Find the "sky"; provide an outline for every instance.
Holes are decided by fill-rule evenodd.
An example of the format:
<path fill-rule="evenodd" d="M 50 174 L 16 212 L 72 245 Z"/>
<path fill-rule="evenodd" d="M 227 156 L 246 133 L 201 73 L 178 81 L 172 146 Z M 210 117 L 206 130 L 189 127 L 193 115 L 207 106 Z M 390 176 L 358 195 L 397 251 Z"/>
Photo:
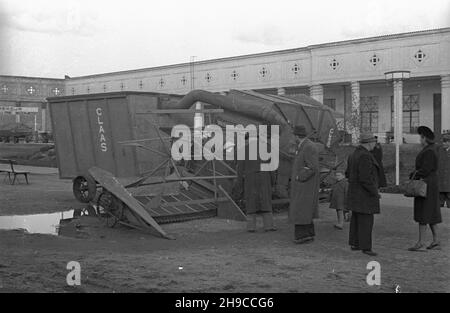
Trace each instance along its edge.
<path fill-rule="evenodd" d="M 316 0 L 312 1 L 296 0 L 162 0 L 158 1 L 148 0 L 0 0 L 0 75 L 14 75 L 61 78 L 65 75 L 78 76 L 188 62 L 192 55 L 201 60 L 301 47 L 316 44 L 388 34 L 446 27 L 450 27 L 450 0 Z"/>

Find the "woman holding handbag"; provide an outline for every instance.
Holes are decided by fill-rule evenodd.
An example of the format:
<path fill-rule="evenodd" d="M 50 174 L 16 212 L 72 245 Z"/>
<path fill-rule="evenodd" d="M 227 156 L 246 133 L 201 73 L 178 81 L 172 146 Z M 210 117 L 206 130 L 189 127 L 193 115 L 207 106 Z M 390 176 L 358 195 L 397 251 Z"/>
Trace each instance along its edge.
<path fill-rule="evenodd" d="M 438 163 L 438 157 L 434 141 L 435 136 L 432 130 L 425 126 L 419 126 L 418 131 L 423 148 L 416 158 L 415 167 L 415 171 L 410 175 L 410 179 L 419 180 L 423 180 L 426 184 L 426 193 L 425 197 L 419 196 L 414 197 L 414 219 L 419 225 L 419 237 L 418 242 L 408 250 L 412 251 L 426 251 L 424 247 L 423 240 L 426 230 L 428 224 L 433 234 L 433 241 L 426 249 L 431 250 L 436 249 L 440 249 L 440 243 L 438 237 L 438 233 L 437 224 L 442 222 L 439 197 Z"/>

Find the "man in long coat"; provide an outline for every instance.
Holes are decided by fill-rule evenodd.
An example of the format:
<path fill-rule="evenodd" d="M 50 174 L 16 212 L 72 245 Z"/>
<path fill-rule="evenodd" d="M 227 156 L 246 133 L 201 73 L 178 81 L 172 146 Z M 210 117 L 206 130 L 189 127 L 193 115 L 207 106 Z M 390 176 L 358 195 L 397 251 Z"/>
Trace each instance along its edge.
<path fill-rule="evenodd" d="M 292 152 L 295 153 L 292 170 L 290 193 L 289 222 L 295 225 L 294 236 L 294 242 L 300 244 L 307 243 L 314 240 L 315 233 L 313 219 L 318 217 L 319 188 L 320 184 L 319 159 L 319 151 L 315 144 L 307 138 L 306 130 L 304 126 L 295 126 L 294 133 L 298 139 L 294 145 Z"/>
<path fill-rule="evenodd" d="M 245 208 L 247 216 L 247 230 L 250 232 L 256 232 L 257 215 L 261 215 L 263 220 L 263 226 L 265 231 L 275 231 L 276 229 L 273 219 L 272 200 L 273 172 L 261 171 L 261 161 L 257 153 L 256 156 L 256 160 L 251 160 L 249 156 L 249 149 L 252 145 L 248 142 L 253 141 L 257 141 L 257 139 L 252 137 L 250 138 L 246 137 L 246 146 L 241 148 L 245 149 L 245 160 L 237 160 L 238 187 L 243 188 L 243 192 L 245 203 Z M 255 142 L 254 147 L 258 148 L 257 142 Z"/>
<path fill-rule="evenodd" d="M 383 151 L 380 143 L 378 142 L 377 142 L 374 148 L 371 152 L 375 158 L 375 159 L 378 163 L 378 167 L 379 171 L 378 176 L 379 176 L 378 181 L 378 187 L 385 187 L 387 186 L 387 182 L 383 163 Z M 377 136 L 374 137 L 378 140 Z"/>
<path fill-rule="evenodd" d="M 378 164 L 371 152 L 376 144 L 376 138 L 370 133 L 365 133 L 360 135 L 360 144 L 350 156 L 348 160 L 346 173 L 349 183 L 347 199 L 348 209 L 352 211 L 349 236 L 349 244 L 352 250 L 362 250 L 362 252 L 371 256 L 378 255 L 372 251 L 372 233 L 374 221 L 374 214 L 380 214 L 380 197 L 378 189 L 378 181 L 379 173 Z"/>

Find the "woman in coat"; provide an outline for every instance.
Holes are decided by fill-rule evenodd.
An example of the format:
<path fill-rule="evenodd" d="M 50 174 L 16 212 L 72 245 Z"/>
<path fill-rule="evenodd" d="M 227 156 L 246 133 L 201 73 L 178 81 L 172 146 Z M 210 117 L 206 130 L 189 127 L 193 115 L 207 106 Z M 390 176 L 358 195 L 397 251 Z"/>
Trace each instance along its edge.
<path fill-rule="evenodd" d="M 426 197 L 414 197 L 414 221 L 419 224 L 419 237 L 418 242 L 408 250 L 412 251 L 425 251 L 423 241 L 427 226 L 430 226 L 433 236 L 433 242 L 426 248 L 430 250 L 435 249 L 440 249 L 440 243 L 438 237 L 438 233 L 437 224 L 442 222 L 440 207 L 439 194 L 438 163 L 438 157 L 434 141 L 434 134 L 432 130 L 425 126 L 420 126 L 418 131 L 423 148 L 416 158 L 415 167 L 415 171 L 410 176 L 411 179 L 423 179 L 427 185 L 427 192 Z"/>

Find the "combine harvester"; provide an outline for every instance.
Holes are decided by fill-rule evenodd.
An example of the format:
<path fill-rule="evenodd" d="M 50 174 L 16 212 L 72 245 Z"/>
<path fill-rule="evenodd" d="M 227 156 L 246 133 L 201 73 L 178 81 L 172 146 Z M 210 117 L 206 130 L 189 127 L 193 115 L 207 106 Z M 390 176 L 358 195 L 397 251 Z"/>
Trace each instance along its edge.
<path fill-rule="evenodd" d="M 91 203 L 107 226 L 113 227 L 118 223 L 151 232 L 165 238 L 172 238 L 162 229 L 161 224 L 201 218 L 215 217 L 245 221 L 245 215 L 233 200 L 230 194 L 236 174 L 234 162 L 221 160 L 175 161 L 171 155 L 171 145 L 176 138 L 171 137 L 172 128 L 177 125 L 185 125 L 193 129 L 213 124 L 224 128 L 228 125 L 278 125 L 280 130 L 280 165 L 277 171 L 277 203 L 287 203 L 287 199 L 292 157 L 288 152 L 288 146 L 294 140 L 293 129 L 294 125 L 304 125 L 309 133 L 309 137 L 323 147 L 322 151 L 329 151 L 339 140 L 333 110 L 306 96 L 298 96 L 295 100 L 290 98 L 247 91 L 232 90 L 225 96 L 196 89 L 183 97 L 176 95 L 136 92 L 124 92 L 56 97 L 48 98 L 56 147 L 57 160 L 61 179 L 73 179 L 73 194 L 80 202 Z M 323 172 L 325 177 L 335 165 L 336 161 Z"/>

